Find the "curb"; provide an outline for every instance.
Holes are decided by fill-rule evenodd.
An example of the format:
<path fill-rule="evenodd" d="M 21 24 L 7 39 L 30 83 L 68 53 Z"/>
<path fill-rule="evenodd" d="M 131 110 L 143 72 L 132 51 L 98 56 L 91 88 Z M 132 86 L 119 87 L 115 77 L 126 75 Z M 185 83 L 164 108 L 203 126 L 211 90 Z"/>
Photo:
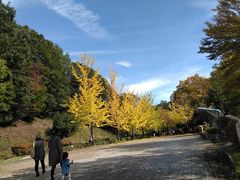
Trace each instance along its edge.
<path fill-rule="evenodd" d="M 228 166 L 228 167 L 231 172 L 230 179 L 237 179 L 236 166 L 236 164 L 231 155 L 227 152 L 225 150 L 221 149 L 222 150 L 218 150 L 220 154 L 221 157 L 220 162 L 221 162 L 227 166 Z"/>
<path fill-rule="evenodd" d="M 228 152 L 223 149 L 223 145 L 217 143 L 214 149 L 215 149 L 215 151 L 218 155 L 218 161 L 229 167 L 231 171 L 231 180 L 233 177 L 233 179 L 237 178 L 236 167 L 236 163 L 233 158 Z M 208 135 L 204 133 L 199 133 L 200 137 L 206 140 L 210 140 L 212 144 L 216 144 L 210 139 L 209 139 Z"/>

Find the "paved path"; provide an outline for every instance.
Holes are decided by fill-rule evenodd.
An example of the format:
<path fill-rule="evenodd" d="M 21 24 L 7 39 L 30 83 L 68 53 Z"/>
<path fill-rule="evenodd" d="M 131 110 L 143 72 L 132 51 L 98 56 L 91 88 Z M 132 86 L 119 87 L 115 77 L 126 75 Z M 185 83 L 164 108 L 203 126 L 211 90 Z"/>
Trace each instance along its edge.
<path fill-rule="evenodd" d="M 198 135 L 187 135 L 183 136 L 173 136 L 133 141 L 116 145 L 103 146 L 91 148 L 70 152 L 70 156 L 75 162 L 72 168 L 72 180 L 83 180 L 149 180 L 192 179 L 224 179 L 222 178 L 215 178 L 208 172 L 212 172 L 208 168 L 208 164 L 205 160 L 203 155 L 206 150 L 211 144 L 207 141 L 200 139 Z M 33 160 L 29 159 L 24 160 L 13 163 L 4 164 L 0 165 L 0 177 L 8 176 L 7 178 L 2 179 L 17 180 L 29 180 L 38 179 L 45 180 L 49 179 L 49 167 L 47 170 L 46 174 L 42 175 L 38 178 L 35 178 L 33 167 Z M 55 179 L 59 179 L 59 168 L 57 168 Z M 9 176 L 11 174 L 15 174 L 13 176 Z"/>

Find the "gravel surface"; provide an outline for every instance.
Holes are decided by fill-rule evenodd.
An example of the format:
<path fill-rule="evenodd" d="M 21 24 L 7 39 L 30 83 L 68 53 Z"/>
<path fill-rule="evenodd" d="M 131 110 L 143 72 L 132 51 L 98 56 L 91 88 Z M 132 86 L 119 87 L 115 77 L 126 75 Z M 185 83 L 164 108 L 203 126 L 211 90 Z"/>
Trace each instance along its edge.
<path fill-rule="evenodd" d="M 115 145 L 101 146 L 70 152 L 69 158 L 75 162 L 71 168 L 71 174 L 72 180 L 152 180 L 163 180 L 178 179 L 182 180 L 189 179 L 206 179 L 210 180 L 219 179 L 229 179 L 220 173 L 218 176 L 218 167 L 210 165 L 205 155 L 212 145 L 209 141 L 203 140 L 197 135 L 185 135 L 181 136 L 168 136 L 164 137 L 140 140 L 123 143 Z M 29 180 L 38 179 L 45 180 L 49 179 L 50 170 L 48 166 L 46 173 L 37 178 L 35 177 L 34 168 L 33 169 L 34 163 L 32 159 L 25 159 L 23 160 L 0 165 L 0 171 L 1 179 L 18 180 Z M 55 174 L 55 179 L 60 179 L 60 169 L 58 165 Z"/>

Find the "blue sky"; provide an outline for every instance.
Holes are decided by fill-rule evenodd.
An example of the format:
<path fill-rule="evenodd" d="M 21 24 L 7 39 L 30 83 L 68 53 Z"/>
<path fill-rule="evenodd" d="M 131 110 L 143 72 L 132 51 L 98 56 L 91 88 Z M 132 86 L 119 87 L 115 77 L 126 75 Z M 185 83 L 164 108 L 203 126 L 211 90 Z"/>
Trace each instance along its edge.
<path fill-rule="evenodd" d="M 100 67 L 100 72 L 104 77 L 108 77 L 108 67 L 117 72 L 118 76 L 117 81 L 120 87 L 123 82 L 126 89 L 140 93 L 150 90 L 155 98 L 154 102 L 158 103 L 162 100 L 169 100 L 170 95 L 176 88 L 179 82 L 196 73 L 203 76 L 208 77 L 211 71 L 214 62 L 207 60 L 206 55 L 198 54 L 200 40 L 205 36 L 202 30 L 205 26 L 205 22 L 211 18 L 213 14 L 211 10 L 217 5 L 216 0 L 121 0 L 117 1 L 109 0 L 98 0 L 93 1 L 85 0 L 9 0 L 17 11 L 16 21 L 22 25 L 27 25 L 58 45 L 66 52 L 70 54 L 72 61 L 78 60 L 81 54 L 87 53 L 96 58 L 96 66 Z M 6 3 L 8 0 L 2 0 Z"/>

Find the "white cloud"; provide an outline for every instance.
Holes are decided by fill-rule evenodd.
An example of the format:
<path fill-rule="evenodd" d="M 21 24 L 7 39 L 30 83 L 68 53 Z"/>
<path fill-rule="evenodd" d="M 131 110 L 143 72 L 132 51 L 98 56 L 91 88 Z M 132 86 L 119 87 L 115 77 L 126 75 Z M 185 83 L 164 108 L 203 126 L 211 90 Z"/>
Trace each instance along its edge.
<path fill-rule="evenodd" d="M 168 84 L 171 82 L 169 80 L 159 79 L 149 79 L 151 80 L 144 81 L 139 83 L 133 84 L 127 86 L 126 89 L 133 92 L 141 94 L 142 93 L 149 92 L 155 89 Z"/>
<path fill-rule="evenodd" d="M 157 46 L 153 47 L 149 47 L 141 48 L 124 49 L 108 50 L 101 50 L 79 51 L 69 51 L 69 53 L 72 57 L 73 56 L 84 54 L 87 53 L 85 54 L 100 55 L 105 55 L 120 54 L 127 53 L 142 52 L 152 50 L 156 50 L 161 48 L 163 47 Z"/>
<path fill-rule="evenodd" d="M 130 62 L 126 61 L 120 61 L 115 63 L 118 65 L 121 66 L 128 68 L 131 68 L 132 64 Z"/>
<path fill-rule="evenodd" d="M 175 87 L 171 88 L 167 87 L 168 88 L 162 89 L 159 91 L 154 93 L 154 101 L 157 105 L 161 100 L 164 100 L 169 101 L 170 99 L 171 94 L 172 94 L 175 89 Z"/>
<path fill-rule="evenodd" d="M 129 52 L 133 52 L 130 50 L 95 50 L 91 51 L 71 51 L 68 53 L 72 56 L 74 56 L 83 54 L 87 53 L 85 54 L 98 55 L 105 55 L 120 54 Z"/>
<path fill-rule="evenodd" d="M 200 66 L 190 66 L 183 69 L 178 74 L 179 80 L 185 80 L 187 78 L 196 74 L 200 74 L 203 69 L 204 71 L 204 68 L 199 65 Z"/>
<path fill-rule="evenodd" d="M 73 24 L 84 32 L 95 38 L 105 38 L 108 34 L 105 29 L 102 28 L 99 22 L 100 17 L 92 12 L 91 10 L 87 9 L 84 5 L 80 3 L 76 3 L 72 0 L 38 0 L 41 2 L 47 5 L 48 8 L 54 11 L 61 16 L 66 18 L 72 22 Z"/>
<path fill-rule="evenodd" d="M 203 17 L 205 21 L 208 20 L 212 20 L 210 19 L 214 16 L 213 15 L 217 14 L 215 13 L 217 12 L 212 10 L 215 9 L 218 3 L 218 1 L 216 0 L 190 0 L 191 5 L 199 9 L 201 9 L 205 11 L 206 13 L 205 17 L 204 15 Z"/>

